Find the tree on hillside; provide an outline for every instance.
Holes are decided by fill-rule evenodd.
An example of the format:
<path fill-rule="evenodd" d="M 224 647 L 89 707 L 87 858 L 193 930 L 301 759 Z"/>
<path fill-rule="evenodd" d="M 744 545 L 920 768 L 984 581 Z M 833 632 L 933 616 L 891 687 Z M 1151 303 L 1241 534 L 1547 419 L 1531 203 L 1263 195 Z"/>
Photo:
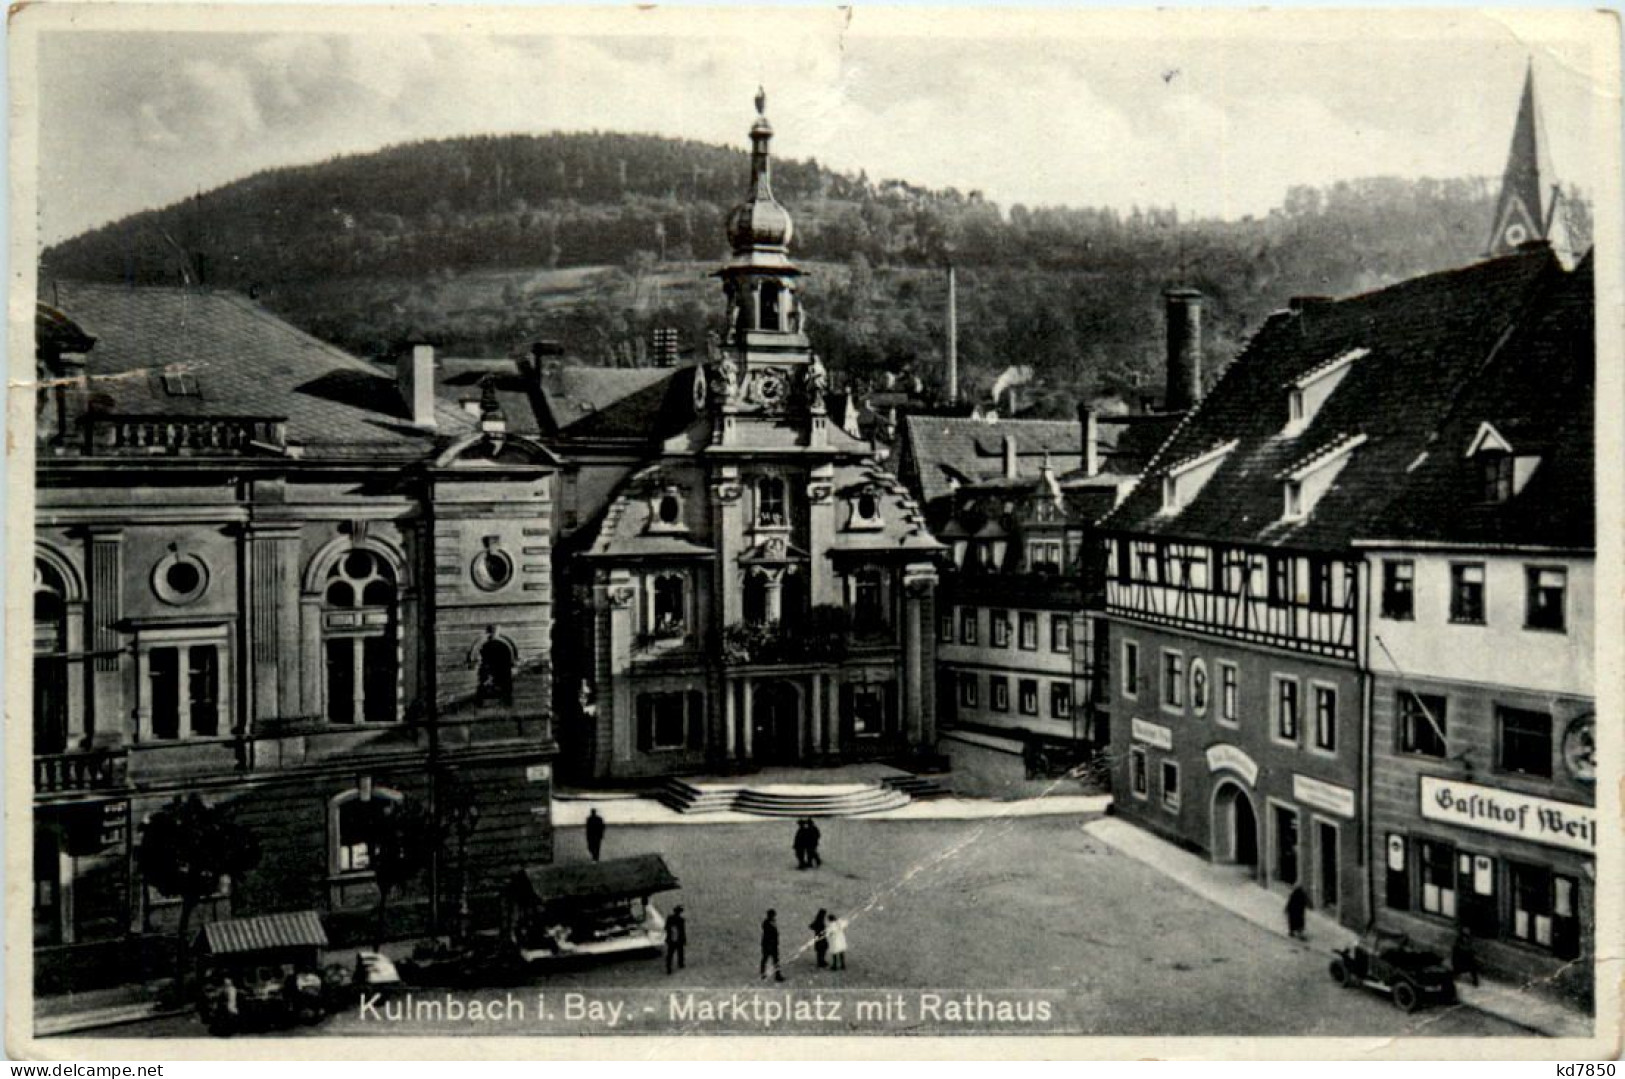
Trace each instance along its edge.
<path fill-rule="evenodd" d="M 201 902 L 217 894 L 228 877 L 235 887 L 241 876 L 259 863 L 260 848 L 255 834 L 233 821 L 221 807 L 208 805 L 196 793 L 184 798 L 179 796 L 152 815 L 143 828 L 136 859 L 143 882 L 166 897 L 179 899 L 181 904 L 176 936 L 176 970 L 174 986 L 177 996 L 184 991 L 188 957 L 188 932 L 194 911 Z"/>

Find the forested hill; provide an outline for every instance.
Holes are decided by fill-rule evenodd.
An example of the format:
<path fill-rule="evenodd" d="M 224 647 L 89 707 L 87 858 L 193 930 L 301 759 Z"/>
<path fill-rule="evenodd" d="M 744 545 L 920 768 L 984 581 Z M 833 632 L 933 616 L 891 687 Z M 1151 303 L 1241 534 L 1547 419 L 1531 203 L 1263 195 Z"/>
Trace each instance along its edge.
<path fill-rule="evenodd" d="M 749 157 L 741 150 L 657 137 L 594 133 L 465 138 L 412 144 L 253 176 L 164 209 L 141 213 L 59 244 L 42 255 L 42 281 L 58 278 L 145 283 L 193 283 L 253 290 L 268 307 L 319 335 L 362 354 L 380 354 L 415 336 L 464 352 L 503 353 L 538 337 L 557 338 L 580 360 L 637 364 L 653 327 L 676 326 L 695 348 L 721 315 L 720 297 L 705 272 L 726 255 L 722 220 L 746 188 Z M 960 348 L 967 387 L 981 390 L 1009 363 L 1031 364 L 1040 377 L 1028 398 L 1044 412 L 1062 412 L 1081 396 L 1160 384 L 1160 289 L 1172 284 L 1192 284 L 1211 296 L 1210 371 L 1217 369 L 1269 312 L 1297 293 L 1342 294 L 1476 259 L 1489 229 L 1494 186 L 1483 180 L 1371 180 L 1289 192 L 1268 217 L 1232 222 L 1179 219 L 1171 210 L 1001 209 L 974 192 L 926 189 L 776 158 L 773 190 L 797 220 L 794 256 L 811 270 L 806 300 L 814 342 L 835 369 L 859 380 L 883 370 L 912 369 L 933 381 L 944 345 L 942 265 L 960 267 Z M 1078 203 L 1089 200 L 1087 176 L 1079 178 Z"/>

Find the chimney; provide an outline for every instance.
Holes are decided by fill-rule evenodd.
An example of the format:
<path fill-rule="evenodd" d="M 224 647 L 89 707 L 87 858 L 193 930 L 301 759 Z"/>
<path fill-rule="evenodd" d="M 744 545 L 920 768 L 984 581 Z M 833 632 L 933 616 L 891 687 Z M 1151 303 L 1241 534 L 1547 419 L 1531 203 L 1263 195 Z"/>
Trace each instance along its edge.
<path fill-rule="evenodd" d="M 1082 429 L 1081 464 L 1085 475 L 1091 477 L 1099 473 L 1100 466 L 1098 446 L 1098 419 L 1094 408 L 1087 404 L 1080 404 L 1077 409 Z"/>
<path fill-rule="evenodd" d="M 1201 375 L 1202 343 L 1201 328 L 1202 294 L 1194 289 L 1174 288 L 1165 291 L 1167 361 L 1164 409 L 1171 412 L 1182 412 L 1194 406 L 1201 396 Z"/>
<path fill-rule="evenodd" d="M 433 345 L 417 344 L 397 357 L 396 377 L 398 390 L 413 424 L 431 428 L 435 426 L 435 383 L 434 379 L 435 355 Z"/>
<path fill-rule="evenodd" d="M 958 394 L 957 325 L 956 280 L 954 267 L 950 264 L 948 268 L 947 337 L 947 391 L 949 404 L 957 404 Z"/>
<path fill-rule="evenodd" d="M 1006 433 L 1002 438 L 1003 460 L 1003 474 L 1005 479 L 1016 479 L 1019 473 L 1016 441 L 1014 436 Z"/>

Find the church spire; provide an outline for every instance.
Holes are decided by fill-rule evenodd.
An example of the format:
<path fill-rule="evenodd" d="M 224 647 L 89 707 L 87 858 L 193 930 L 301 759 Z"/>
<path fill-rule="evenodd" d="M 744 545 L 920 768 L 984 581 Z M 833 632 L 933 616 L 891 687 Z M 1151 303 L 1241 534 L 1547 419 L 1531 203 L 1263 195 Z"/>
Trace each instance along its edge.
<path fill-rule="evenodd" d="M 1531 60 L 1527 73 L 1497 205 L 1487 254 L 1492 257 L 1508 254 L 1526 242 L 1547 238 L 1549 222 L 1545 216 L 1546 202 L 1543 191 L 1542 160 L 1543 149 L 1541 143 Z"/>
<path fill-rule="evenodd" d="M 745 200 L 730 213 L 727 223 L 727 234 L 733 254 L 738 258 L 749 258 L 754 265 L 789 265 L 786 255 L 793 233 L 793 224 L 789 214 L 772 193 L 770 145 L 774 131 L 765 114 L 766 102 L 765 90 L 759 87 L 755 99 L 757 116 L 750 130 L 751 150 L 750 182 Z"/>

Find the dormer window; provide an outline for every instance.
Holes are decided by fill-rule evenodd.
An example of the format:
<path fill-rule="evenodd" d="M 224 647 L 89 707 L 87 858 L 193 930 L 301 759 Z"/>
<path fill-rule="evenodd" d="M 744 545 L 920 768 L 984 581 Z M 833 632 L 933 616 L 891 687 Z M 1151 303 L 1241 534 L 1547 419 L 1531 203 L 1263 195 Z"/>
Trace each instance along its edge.
<path fill-rule="evenodd" d="M 660 500 L 658 507 L 658 518 L 662 524 L 673 525 L 677 524 L 681 518 L 681 501 L 674 495 L 665 495 Z"/>
<path fill-rule="evenodd" d="M 1489 422 L 1483 422 L 1469 446 L 1465 456 L 1476 461 L 1479 471 L 1482 501 L 1489 504 L 1501 504 L 1509 501 L 1523 489 L 1540 463 L 1540 459 L 1537 455 L 1516 452 L 1508 439 Z"/>
<path fill-rule="evenodd" d="M 1278 475 L 1283 485 L 1283 521 L 1293 522 L 1306 519 L 1349 461 L 1354 450 L 1365 443 L 1367 436 L 1344 434 L 1316 450 L 1290 469 Z"/>
<path fill-rule="evenodd" d="M 170 372 L 163 374 L 162 379 L 165 392 L 170 397 L 201 397 L 198 379 L 195 375 L 183 372 Z"/>
<path fill-rule="evenodd" d="M 681 489 L 673 485 L 668 485 L 651 494 L 648 501 L 649 509 L 649 520 L 648 531 L 654 533 L 676 533 L 685 532 L 687 528 L 684 518 L 685 507 Z"/>
<path fill-rule="evenodd" d="M 1232 440 L 1173 464 L 1162 478 L 1162 515 L 1177 513 L 1192 501 L 1238 443 Z"/>
<path fill-rule="evenodd" d="M 1511 454 L 1498 451 L 1486 451 L 1479 455 L 1483 486 L 1483 501 L 1490 503 L 1504 503 L 1512 497 L 1514 485 L 1514 460 Z"/>
<path fill-rule="evenodd" d="M 882 527 L 880 495 L 878 491 L 870 486 L 858 491 L 849 501 L 850 512 L 847 527 L 852 530 L 878 529 Z"/>
<path fill-rule="evenodd" d="M 1287 423 L 1282 433 L 1288 437 L 1295 436 L 1307 428 L 1333 393 L 1354 363 L 1369 354 L 1368 348 L 1354 348 L 1345 351 L 1311 369 L 1284 386 L 1287 393 L 1288 413 Z"/>
<path fill-rule="evenodd" d="M 1297 481 L 1289 480 L 1284 483 L 1284 505 L 1283 520 L 1300 520 L 1304 516 L 1302 494 L 1302 483 Z"/>

